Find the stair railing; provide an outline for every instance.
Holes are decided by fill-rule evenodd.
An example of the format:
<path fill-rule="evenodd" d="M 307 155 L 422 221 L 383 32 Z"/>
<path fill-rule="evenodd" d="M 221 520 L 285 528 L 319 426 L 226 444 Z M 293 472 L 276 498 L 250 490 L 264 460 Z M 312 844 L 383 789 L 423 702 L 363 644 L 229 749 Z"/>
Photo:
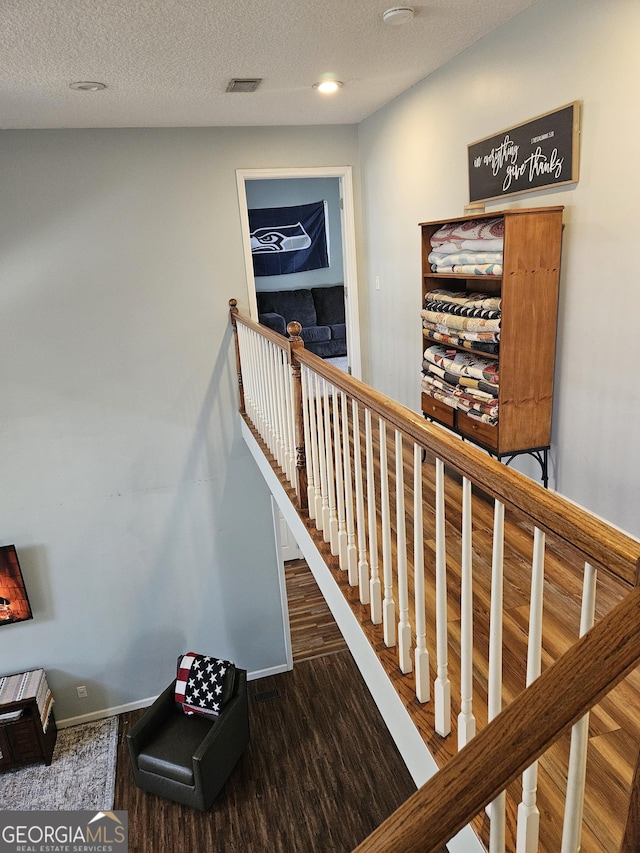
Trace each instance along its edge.
<path fill-rule="evenodd" d="M 371 630 L 378 630 L 386 648 L 397 649 L 397 671 L 414 682 L 413 694 L 431 718 L 427 742 L 449 758 L 443 769 L 357 849 L 364 851 L 439 850 L 462 827 L 488 807 L 490 852 L 506 850 L 506 789 L 520 773 L 522 797 L 517 808 L 516 853 L 539 849 L 540 820 L 537 761 L 568 727 L 573 726 L 562 837 L 545 839 L 546 848 L 574 853 L 580 849 L 589 709 L 630 671 L 640 658 L 640 614 L 637 585 L 640 544 L 571 502 L 533 482 L 303 349 L 298 323 L 289 323 L 289 340 L 241 315 L 232 299 L 231 316 L 235 337 L 241 414 L 295 492 L 298 509 L 312 521 L 368 615 Z M 547 649 L 544 640 L 546 609 L 552 610 L 548 593 L 564 560 L 583 563 L 582 597 L 575 609 L 569 639 L 562 648 Z M 523 683 L 507 683 L 503 671 L 503 634 L 525 636 L 526 677 Z M 617 583 L 621 601 L 595 622 L 597 569 Z M 474 607 L 485 595 L 490 613 L 486 651 L 474 633 Z M 622 851 L 628 852 L 637 818 L 639 777 L 633 789 Z M 505 608 L 503 591 L 527 584 L 515 616 Z M 522 537 L 515 543 L 505 537 L 505 514 L 517 520 Z M 457 730 L 457 754 L 447 745 L 451 730 Z M 477 581 L 480 574 L 491 575 L 489 592 Z M 459 578 L 453 579 L 450 562 L 460 564 Z M 515 621 L 526 608 L 528 616 L 521 625 Z M 435 676 L 431 693 L 430 660 Z"/>

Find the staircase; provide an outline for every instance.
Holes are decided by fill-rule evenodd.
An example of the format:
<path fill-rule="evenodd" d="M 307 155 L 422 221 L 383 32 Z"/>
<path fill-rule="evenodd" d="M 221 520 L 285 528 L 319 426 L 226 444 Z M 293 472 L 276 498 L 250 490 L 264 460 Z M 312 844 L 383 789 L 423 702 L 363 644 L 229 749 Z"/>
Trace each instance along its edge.
<path fill-rule="evenodd" d="M 640 677 L 634 670 L 640 658 L 640 593 L 636 585 L 640 544 L 560 496 L 546 490 L 304 350 L 297 323 L 289 324 L 289 340 L 240 315 L 232 300 L 243 433 L 318 582 L 417 783 L 423 787 L 359 847 L 357 851 L 409 851 L 474 850 L 565 853 L 639 850 L 637 801 L 640 783 L 632 779 L 640 741 Z"/>

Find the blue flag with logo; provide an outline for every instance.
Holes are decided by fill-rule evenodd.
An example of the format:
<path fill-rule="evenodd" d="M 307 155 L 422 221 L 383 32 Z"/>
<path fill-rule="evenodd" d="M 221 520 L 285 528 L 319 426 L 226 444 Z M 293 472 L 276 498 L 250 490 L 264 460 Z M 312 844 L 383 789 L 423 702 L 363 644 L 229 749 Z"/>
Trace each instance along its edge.
<path fill-rule="evenodd" d="M 327 234 L 327 205 L 325 200 L 313 203 L 288 207 L 252 209 L 248 211 L 251 243 L 251 249 L 255 276 L 266 276 L 290 274 L 309 270 L 329 267 L 329 252 Z"/>

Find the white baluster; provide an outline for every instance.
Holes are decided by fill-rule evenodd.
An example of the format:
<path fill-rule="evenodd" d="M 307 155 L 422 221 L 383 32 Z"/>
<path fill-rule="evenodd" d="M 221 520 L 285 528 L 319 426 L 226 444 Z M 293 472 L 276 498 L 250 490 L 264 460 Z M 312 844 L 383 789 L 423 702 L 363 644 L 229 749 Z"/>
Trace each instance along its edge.
<path fill-rule="evenodd" d="M 527 667 L 527 686 L 537 679 L 541 671 L 542 627 L 544 575 L 544 556 L 545 534 L 535 527 L 534 537 L 529 629 Z M 539 825 L 540 815 L 536 804 L 538 765 L 537 761 L 524 771 L 522 779 L 522 800 L 518 807 L 517 832 L 517 853 L 535 853 L 538 848 Z"/>
<path fill-rule="evenodd" d="M 561 853 L 578 853 L 581 845 L 582 823 L 585 787 L 589 723 L 589 713 L 587 713 L 572 727 L 569 763 L 567 778 L 567 790 L 565 804 Z M 585 563 L 581 612 L 580 637 L 594 626 L 595 610 L 595 600 L 597 573 L 591 564 Z"/>
<path fill-rule="evenodd" d="M 398 585 L 399 615 L 398 632 L 398 643 L 399 665 L 402 672 L 406 674 L 412 671 L 411 648 L 411 628 L 409 620 L 408 583 L 406 529 L 404 489 L 404 467 L 402 434 L 396 429 L 395 434 L 396 484 L 396 519 L 397 541 Z"/>
<path fill-rule="evenodd" d="M 489 640 L 488 707 L 488 721 L 494 719 L 502 710 L 502 667 L 503 645 L 503 602 L 504 548 L 504 505 L 496 499 L 494 506 L 491 594 Z M 506 842 L 506 799 L 504 791 L 486 807 L 491 820 L 489 853 L 504 853 Z"/>
<path fill-rule="evenodd" d="M 312 396 L 310 392 L 309 379 L 309 369 L 305 366 L 301 366 L 301 375 L 304 438 L 305 446 L 305 455 L 307 478 L 307 506 L 310 520 L 313 520 L 315 516 L 315 495 L 314 478 L 313 455 L 311 435 L 311 424 L 313 423 L 311 417 Z"/>
<path fill-rule="evenodd" d="M 283 361 L 285 384 L 286 421 L 287 427 L 287 446 L 288 450 L 287 465 L 287 469 L 289 473 L 289 481 L 293 486 L 296 482 L 296 452 L 295 429 L 294 395 L 293 384 L 293 371 L 292 366 L 288 361 L 283 351 Z"/>
<path fill-rule="evenodd" d="M 331 431 L 331 421 L 332 415 L 329 403 L 329 383 L 323 379 L 324 397 L 325 423 L 325 443 L 327 478 L 327 486 L 329 506 L 328 524 L 329 540 L 325 537 L 325 541 L 329 541 L 332 555 L 336 556 L 338 553 L 338 524 L 336 510 L 336 503 L 334 473 L 334 464 L 333 445 Z"/>
<path fill-rule="evenodd" d="M 347 537 L 345 513 L 344 479 L 343 472 L 343 455 L 340 412 L 338 389 L 333 385 L 332 403 L 335 462 L 337 509 L 337 543 L 340 569 L 347 571 Z"/>
<path fill-rule="evenodd" d="M 320 468 L 321 500 L 321 506 L 318 515 L 318 528 L 323 534 L 323 538 L 325 542 L 329 541 L 330 530 L 329 519 L 329 503 L 327 481 L 327 454 L 325 448 L 325 419 L 327 415 L 322 396 L 322 380 L 316 374 L 316 401 L 317 423 L 318 449 Z"/>
<path fill-rule="evenodd" d="M 458 718 L 458 749 L 462 749 L 474 736 L 476 731 L 476 721 L 472 711 L 473 697 L 473 586 L 472 563 L 472 499 L 471 482 L 464 476 L 462 492 L 462 549 L 461 602 L 461 708 Z"/>
<path fill-rule="evenodd" d="M 314 505 L 313 514 L 316 524 L 316 529 L 322 531 L 322 501 L 319 440 L 318 439 L 319 432 L 317 402 L 316 375 L 309 369 L 308 374 L 309 390 L 310 412 L 310 425 L 313 466 L 314 491 L 313 502 Z"/>
<path fill-rule="evenodd" d="M 430 685 L 429 656 L 426 640 L 426 616 L 425 593 L 424 564 L 424 535 L 423 512 L 422 475 L 422 458 L 423 450 L 418 444 L 414 444 L 414 586 L 416 633 L 416 647 L 414 652 L 416 680 L 416 695 L 419 702 L 424 703 L 430 700 Z"/>
<path fill-rule="evenodd" d="M 436 457 L 435 467 L 436 471 L 436 643 L 437 675 L 434 685 L 435 719 L 435 731 L 442 736 L 447 736 L 451 730 L 451 707 L 450 684 L 448 676 L 448 645 L 447 592 L 447 585 L 444 480 L 444 463 Z"/>
<path fill-rule="evenodd" d="M 381 515 L 384 597 L 382 605 L 383 628 L 384 642 L 388 648 L 396 645 L 395 604 L 393 596 L 393 575 L 389 499 L 387 446 L 386 425 L 381 417 L 379 423 Z"/>
<path fill-rule="evenodd" d="M 363 467 L 361 453 L 359 410 L 355 398 L 352 402 L 352 416 L 354 439 L 354 470 L 356 489 L 356 507 L 358 554 L 358 573 L 359 597 L 362 604 L 369 604 L 369 568 L 366 547 L 366 536 L 362 471 Z"/>
<path fill-rule="evenodd" d="M 351 450 L 349 436 L 349 420 L 347 396 L 345 392 L 341 392 L 342 415 L 343 425 L 343 449 L 345 490 L 347 545 L 347 560 L 348 578 L 350 586 L 355 587 L 358 582 L 358 556 L 355 541 L 354 509 L 353 504 L 353 489 L 351 463 Z"/>
<path fill-rule="evenodd" d="M 371 414 L 369 409 L 365 409 L 365 416 L 367 487 L 368 524 L 369 542 L 370 595 L 370 607 L 371 621 L 375 624 L 379 624 L 382 620 L 382 606 L 381 587 L 378 568 L 378 553 L 375 484 L 374 475 L 372 438 Z"/>

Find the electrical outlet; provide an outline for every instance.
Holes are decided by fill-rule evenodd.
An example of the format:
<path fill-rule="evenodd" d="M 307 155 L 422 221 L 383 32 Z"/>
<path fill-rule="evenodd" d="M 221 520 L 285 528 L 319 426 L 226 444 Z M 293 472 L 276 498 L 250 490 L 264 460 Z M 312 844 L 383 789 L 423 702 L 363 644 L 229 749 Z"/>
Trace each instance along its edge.
<path fill-rule="evenodd" d="M 78 698 L 86 698 L 88 694 L 87 695 L 87 690 L 86 686 L 82 685 L 77 687 L 77 694 Z"/>

